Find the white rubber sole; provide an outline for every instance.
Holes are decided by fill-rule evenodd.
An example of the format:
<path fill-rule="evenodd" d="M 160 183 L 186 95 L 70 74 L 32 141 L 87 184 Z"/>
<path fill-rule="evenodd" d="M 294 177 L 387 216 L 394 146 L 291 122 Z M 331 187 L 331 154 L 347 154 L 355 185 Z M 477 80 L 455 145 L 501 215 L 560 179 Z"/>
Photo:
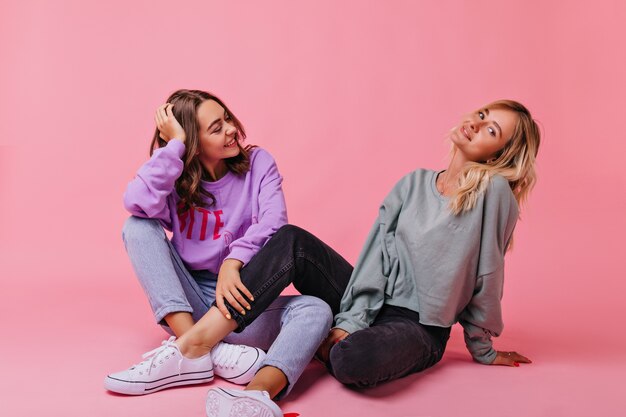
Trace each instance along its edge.
<path fill-rule="evenodd" d="M 104 382 L 104 386 L 107 390 L 118 393 L 129 395 L 145 395 L 165 389 L 180 386 L 206 383 L 214 380 L 213 370 L 204 372 L 196 372 L 170 376 L 151 381 L 129 381 L 116 378 L 110 375 L 105 378 Z"/>
<path fill-rule="evenodd" d="M 269 399 L 257 399 L 251 396 L 241 395 L 244 391 L 227 390 L 220 388 L 215 388 L 208 391 L 206 406 L 207 417 L 283 417 L 283 414 L 279 407 Z"/>

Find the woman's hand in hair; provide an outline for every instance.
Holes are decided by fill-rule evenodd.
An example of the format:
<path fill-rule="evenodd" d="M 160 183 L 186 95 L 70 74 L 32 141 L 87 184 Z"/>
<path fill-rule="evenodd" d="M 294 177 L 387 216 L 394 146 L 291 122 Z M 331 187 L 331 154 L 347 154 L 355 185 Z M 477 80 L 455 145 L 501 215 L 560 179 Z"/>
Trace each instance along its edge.
<path fill-rule="evenodd" d="M 166 103 L 158 108 L 155 115 L 155 122 L 160 133 L 160 137 L 167 142 L 174 138 L 178 139 L 184 143 L 186 139 L 186 135 L 184 130 L 178 121 L 174 116 L 172 110 L 174 104 Z"/>
<path fill-rule="evenodd" d="M 329 333 L 316 352 L 316 356 L 320 359 L 325 363 L 327 363 L 329 359 L 329 353 L 331 348 L 337 343 L 349 336 L 349 333 L 342 329 L 338 328 L 333 328 Z"/>
<path fill-rule="evenodd" d="M 532 363 L 532 361 L 526 357 L 516 352 L 497 351 L 497 355 L 495 359 L 491 364 L 492 365 L 514 366 L 517 367 L 521 363 Z"/>
<path fill-rule="evenodd" d="M 231 319 L 231 316 L 225 305 L 225 300 L 236 310 L 245 316 L 245 309 L 250 310 L 250 305 L 248 300 L 253 301 L 252 295 L 246 287 L 242 284 L 239 272 L 243 264 L 241 261 L 234 259 L 226 259 L 222 264 L 218 276 L 216 287 L 216 303 L 219 310 L 227 319 Z M 244 296 L 248 299 L 247 301 Z"/>

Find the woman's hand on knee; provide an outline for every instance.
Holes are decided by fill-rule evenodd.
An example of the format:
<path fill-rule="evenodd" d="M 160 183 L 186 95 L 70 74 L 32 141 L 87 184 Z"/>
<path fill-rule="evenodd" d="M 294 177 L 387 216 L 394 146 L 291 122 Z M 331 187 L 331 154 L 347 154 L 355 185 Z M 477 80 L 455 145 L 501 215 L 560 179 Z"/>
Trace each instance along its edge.
<path fill-rule="evenodd" d="M 174 138 L 178 139 L 184 143 L 186 139 L 186 135 L 184 130 L 172 113 L 173 104 L 167 103 L 158 108 L 155 115 L 155 122 L 160 133 L 159 136 L 167 142 Z"/>
<path fill-rule="evenodd" d="M 509 352 L 505 351 L 497 351 L 497 355 L 495 359 L 490 365 L 517 366 L 521 363 L 533 363 L 530 359 L 516 352 L 512 351 Z"/>
<path fill-rule="evenodd" d="M 347 337 L 349 333 L 342 329 L 338 328 L 333 328 L 317 350 L 316 355 L 319 358 L 325 363 L 327 363 L 329 359 L 329 353 L 332 346 Z"/>
<path fill-rule="evenodd" d="M 251 308 L 249 301 L 253 301 L 253 297 L 249 290 L 245 287 L 241 281 L 239 271 L 243 265 L 241 261 L 234 259 L 226 259 L 223 263 L 220 269 L 216 286 L 216 304 L 221 313 L 228 319 L 232 318 L 224 302 L 228 302 L 232 307 L 243 315 L 245 315 L 245 309 L 250 310 Z"/>

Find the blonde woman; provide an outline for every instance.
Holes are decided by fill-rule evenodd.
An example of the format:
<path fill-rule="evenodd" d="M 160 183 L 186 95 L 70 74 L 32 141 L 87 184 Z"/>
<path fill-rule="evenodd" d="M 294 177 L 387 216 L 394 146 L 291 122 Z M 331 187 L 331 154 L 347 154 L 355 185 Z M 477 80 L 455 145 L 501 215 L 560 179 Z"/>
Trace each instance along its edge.
<path fill-rule="evenodd" d="M 503 291 L 504 255 L 510 246 L 520 207 L 535 183 L 535 158 L 541 141 L 538 126 L 524 106 L 514 101 L 502 100 L 487 105 L 467 115 L 450 132 L 452 155 L 448 168 L 442 171 L 416 170 L 401 179 L 382 203 L 378 218 L 367 239 L 340 305 L 340 313 L 336 315 L 334 327 L 319 352 L 336 378 L 344 384 L 368 387 L 429 368 L 441 359 L 453 324 L 458 321 L 463 327 L 467 348 L 476 361 L 484 364 L 518 366 L 532 361 L 519 353 L 498 351 L 493 348 L 491 338 L 500 334 L 503 328 L 500 303 Z"/>

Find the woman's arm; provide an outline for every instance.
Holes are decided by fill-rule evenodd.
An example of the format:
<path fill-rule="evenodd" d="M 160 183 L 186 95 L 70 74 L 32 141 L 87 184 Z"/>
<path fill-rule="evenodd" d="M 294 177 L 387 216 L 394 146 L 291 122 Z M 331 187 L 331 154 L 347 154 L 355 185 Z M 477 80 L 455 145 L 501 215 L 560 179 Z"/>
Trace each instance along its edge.
<path fill-rule="evenodd" d="M 488 276 L 478 277 L 476 291 L 470 302 L 460 316 L 459 321 L 464 329 L 464 336 L 466 345 L 473 358 L 478 362 L 485 364 L 515 366 L 519 366 L 519 363 L 531 363 L 530 359 L 516 352 L 508 352 L 496 351 L 492 344 L 492 337 L 499 336 L 503 328 L 501 316 L 501 306 L 500 302 L 502 293 L 503 267 Z"/>
<path fill-rule="evenodd" d="M 500 300 L 502 292 L 503 266 L 493 273 L 485 276 L 478 277 L 473 297 L 459 317 L 459 321 L 463 328 L 466 346 L 474 359 L 482 364 L 490 364 L 496 359 L 496 351 L 492 345 L 492 336 L 498 337 L 503 328 Z"/>
<path fill-rule="evenodd" d="M 501 364 L 514 366 L 515 363 L 524 362 L 530 363 L 529 359 L 514 352 L 498 352 L 493 347 L 491 338 L 499 336 L 503 329 L 501 302 L 503 292 L 504 270 L 504 256 L 512 235 L 519 213 L 518 208 L 507 181 L 503 177 L 497 176 L 492 179 L 485 197 L 484 211 L 483 218 L 485 219 L 482 230 L 479 267 L 479 273 L 471 300 L 459 316 L 459 322 L 463 326 L 466 345 L 475 360 L 484 364 Z"/>
<path fill-rule="evenodd" d="M 353 333 L 358 330 L 368 327 L 373 322 L 384 303 L 387 283 L 391 276 L 397 273 L 398 258 L 395 248 L 395 234 L 398 218 L 402 209 L 411 176 L 411 173 L 401 179 L 387 196 L 380 207 L 379 215 L 368 236 L 342 299 L 340 307 L 340 313 L 335 316 L 335 327 L 343 330 L 348 333 Z"/>
<path fill-rule="evenodd" d="M 269 153 L 261 149 L 255 149 L 251 168 L 253 177 L 258 178 L 259 186 L 258 198 L 259 210 L 257 223 L 252 224 L 239 239 L 233 241 L 229 246 L 230 252 L 226 259 L 235 259 L 241 261 L 244 267 L 278 229 L 287 223 L 287 214 L 286 205 L 282 188 L 282 177 L 279 172 L 276 163 Z"/>
<path fill-rule="evenodd" d="M 335 317 L 335 327 L 350 333 L 366 328 L 373 322 L 384 303 L 384 291 L 388 277 L 383 274 L 382 256 L 383 252 L 381 242 L 381 225 L 377 219 L 367 238 L 340 304 L 340 312 Z"/>
<path fill-rule="evenodd" d="M 184 165 L 182 160 L 185 150 L 184 142 L 186 137 L 185 132 L 172 114 L 170 104 L 166 104 L 158 108 L 155 115 L 155 121 L 163 139 L 168 142 L 166 147 L 155 150 L 152 156 L 138 171 L 137 175 L 128 185 L 124 197 L 124 206 L 131 214 L 140 217 L 158 219 L 167 228 L 171 231 L 171 214 L 167 202 L 167 198 L 174 190 L 175 183 L 182 173 Z"/>

